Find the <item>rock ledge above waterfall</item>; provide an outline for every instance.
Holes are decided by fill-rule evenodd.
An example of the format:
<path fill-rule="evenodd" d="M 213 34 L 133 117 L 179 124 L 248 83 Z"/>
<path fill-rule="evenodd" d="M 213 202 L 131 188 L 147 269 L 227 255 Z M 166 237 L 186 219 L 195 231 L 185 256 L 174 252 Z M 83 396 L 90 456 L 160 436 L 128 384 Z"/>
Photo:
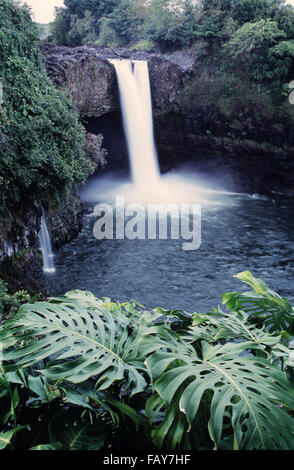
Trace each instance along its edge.
<path fill-rule="evenodd" d="M 153 93 L 155 113 L 164 113 L 166 109 L 171 103 L 182 86 L 182 77 L 189 72 L 197 60 L 197 54 L 189 50 L 165 54 L 140 51 L 131 51 L 125 48 L 102 48 L 90 46 L 85 46 L 72 48 L 45 44 L 42 49 L 48 74 L 57 86 L 64 91 L 81 116 L 94 117 L 99 117 L 110 112 L 118 110 L 119 106 L 118 90 L 114 68 L 107 59 L 121 59 L 146 60 L 150 62 L 149 66 L 151 83 Z"/>

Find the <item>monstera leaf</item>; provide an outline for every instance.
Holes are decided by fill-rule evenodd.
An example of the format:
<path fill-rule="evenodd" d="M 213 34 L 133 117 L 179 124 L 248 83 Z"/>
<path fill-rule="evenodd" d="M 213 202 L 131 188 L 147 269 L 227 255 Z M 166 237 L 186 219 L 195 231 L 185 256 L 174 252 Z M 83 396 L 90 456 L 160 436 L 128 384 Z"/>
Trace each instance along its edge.
<path fill-rule="evenodd" d="M 235 277 L 251 287 L 252 291 L 240 293 L 241 292 L 226 293 L 222 295 L 223 302 L 230 311 L 238 311 L 242 310 L 250 314 L 252 320 L 256 321 L 260 325 L 268 327 L 270 332 L 291 331 L 292 335 L 294 332 L 294 312 L 292 307 L 288 301 L 277 293 L 269 288 L 266 283 L 259 279 L 254 277 L 250 271 L 244 271 L 235 276 Z"/>
<path fill-rule="evenodd" d="M 251 323 L 249 314 L 241 310 L 237 312 L 223 312 L 220 308 L 217 310 L 215 309 L 208 314 L 199 316 L 198 314 L 194 315 L 194 325 L 188 329 L 188 334 L 183 337 L 189 341 L 189 342 L 201 339 L 214 344 L 220 340 L 230 340 L 238 338 L 238 340 L 251 341 L 260 346 L 260 350 L 268 346 L 273 347 L 281 341 L 281 336 L 276 334 L 271 334 L 266 331 L 264 327 L 258 329 L 255 325 Z"/>
<path fill-rule="evenodd" d="M 164 401 L 168 409 L 175 409 L 184 414 L 191 430 L 193 431 L 203 399 L 210 401 L 210 416 L 208 426 L 210 436 L 216 448 L 220 448 L 224 434 L 224 427 L 228 428 L 228 420 L 230 432 L 234 435 L 235 448 L 242 449 L 294 449 L 294 420 L 285 410 L 294 410 L 294 389 L 281 369 L 273 365 L 263 358 L 240 354 L 257 347 L 254 342 L 234 343 L 212 346 L 203 341 L 201 355 L 197 355 L 191 348 L 179 349 L 177 353 L 159 351 L 151 355 L 147 362 L 155 382 L 155 390 Z M 183 365 L 178 367 L 173 366 L 178 359 L 182 361 Z M 166 433 L 170 429 L 166 425 Z M 162 444 L 164 435 L 160 437 Z M 164 423 L 160 426 L 164 430 Z"/>
<path fill-rule="evenodd" d="M 139 326 L 130 325 L 130 320 L 120 311 L 110 311 L 103 306 L 103 302 L 97 300 L 89 293 L 75 291 L 60 299 L 49 299 L 49 301 L 23 305 L 20 309 L 18 315 L 6 324 L 0 335 L 0 340 L 4 346 L 3 357 L 4 361 L 14 361 L 15 367 L 40 367 L 40 361 L 46 361 L 48 366 L 40 371 L 50 380 L 55 381 L 67 380 L 74 383 L 80 383 L 95 375 L 97 389 L 102 390 L 107 388 L 114 382 L 124 380 L 126 388 L 131 387 L 132 394 L 145 390 L 146 382 L 144 377 L 145 365 L 138 355 L 138 345 L 144 334 L 144 329 L 147 324 L 143 316 Z"/>

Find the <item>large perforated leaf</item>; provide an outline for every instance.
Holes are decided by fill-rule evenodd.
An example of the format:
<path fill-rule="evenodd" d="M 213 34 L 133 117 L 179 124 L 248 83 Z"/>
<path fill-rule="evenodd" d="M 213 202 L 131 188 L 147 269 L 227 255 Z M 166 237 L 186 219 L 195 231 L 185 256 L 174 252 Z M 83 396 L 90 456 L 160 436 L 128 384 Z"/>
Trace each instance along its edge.
<path fill-rule="evenodd" d="M 294 449 L 294 420 L 286 413 L 285 408 L 294 409 L 294 388 L 287 380 L 283 372 L 263 358 L 239 355 L 245 350 L 256 347 L 253 343 L 244 342 L 240 344 L 228 343 L 223 346 L 212 346 L 207 343 L 202 342 L 202 356 L 198 355 L 190 349 L 186 351 L 182 350 L 176 354 L 171 352 L 158 352 L 153 354 L 147 362 L 155 381 L 155 389 L 162 398 L 169 406 L 177 404 L 179 412 L 183 413 L 192 429 L 204 396 L 210 396 L 210 417 L 208 425 L 211 438 L 218 449 L 223 436 L 224 422 L 229 420 L 231 429 L 235 434 L 235 438 L 239 449 Z M 184 365 L 177 367 L 172 367 L 173 363 L 180 358 Z M 176 395 L 181 386 L 180 398 Z"/>
<path fill-rule="evenodd" d="M 133 326 L 129 328 L 130 320 L 119 311 L 111 312 L 99 301 L 82 292 L 80 296 L 76 290 L 74 296 L 60 299 L 52 299 L 47 302 L 39 302 L 35 304 L 27 304 L 21 307 L 18 315 L 7 325 L 0 335 L 0 339 L 4 347 L 3 360 L 8 361 L 14 360 L 16 367 L 24 367 L 36 365 L 45 360 L 49 363 L 42 372 L 48 379 L 56 381 L 66 379 L 74 383 L 80 383 L 92 376 L 96 376 L 98 389 L 107 389 L 114 381 L 126 380 L 126 387 L 131 387 L 133 394 L 144 390 L 146 384 L 144 376 L 138 369 L 144 370 L 145 366 L 138 356 L 137 351 L 141 336 L 144 331 L 144 316 L 139 329 Z M 13 350 L 8 348 L 13 345 Z"/>

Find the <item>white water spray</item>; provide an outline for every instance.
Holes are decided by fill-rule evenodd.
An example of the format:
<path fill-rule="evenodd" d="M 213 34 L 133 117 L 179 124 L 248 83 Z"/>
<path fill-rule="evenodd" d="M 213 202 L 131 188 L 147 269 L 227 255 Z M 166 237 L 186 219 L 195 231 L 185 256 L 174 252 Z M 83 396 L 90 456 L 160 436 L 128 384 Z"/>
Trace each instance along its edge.
<path fill-rule="evenodd" d="M 159 183 L 160 175 L 157 156 L 154 139 L 152 110 L 148 63 L 144 61 L 116 60 L 109 60 L 113 64 L 116 70 L 119 85 L 121 104 L 125 132 L 127 140 L 129 155 L 134 185 L 141 189 L 145 188 L 152 191 Z"/>
<path fill-rule="evenodd" d="M 54 255 L 52 249 L 51 238 L 47 227 L 45 214 L 44 209 L 41 220 L 41 228 L 38 236 L 41 250 L 43 257 L 43 271 L 46 273 L 55 273 L 54 259 Z"/>

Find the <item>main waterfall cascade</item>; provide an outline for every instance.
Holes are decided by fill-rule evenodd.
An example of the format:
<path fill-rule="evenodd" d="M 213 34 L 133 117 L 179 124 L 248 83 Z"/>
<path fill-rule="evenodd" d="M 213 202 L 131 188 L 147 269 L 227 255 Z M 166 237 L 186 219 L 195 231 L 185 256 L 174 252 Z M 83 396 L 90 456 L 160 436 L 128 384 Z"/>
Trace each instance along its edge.
<path fill-rule="evenodd" d="M 43 209 L 41 220 L 41 228 L 38 236 L 40 245 L 40 249 L 42 253 L 43 257 L 43 271 L 46 273 L 55 273 L 54 259 L 54 255 L 52 249 L 51 238 L 47 226 L 45 213 Z"/>
<path fill-rule="evenodd" d="M 195 183 L 195 178 L 191 180 L 187 174 L 182 175 L 178 172 L 165 175 L 160 174 L 153 129 L 153 119 L 151 93 L 148 66 L 148 62 L 140 60 L 114 59 L 109 59 L 115 68 L 119 85 L 121 108 L 128 149 L 132 180 L 131 185 L 121 181 L 117 178 L 115 180 L 106 178 L 103 185 L 103 179 L 99 178 L 99 188 L 94 180 L 81 194 L 83 200 L 109 200 L 114 199 L 114 194 L 123 196 L 127 202 L 144 203 L 181 203 L 193 202 L 206 199 L 206 189 Z"/>
<path fill-rule="evenodd" d="M 109 61 L 114 65 L 118 79 L 124 127 L 127 141 L 133 181 L 136 186 L 142 188 L 147 186 L 151 189 L 156 187 L 159 183 L 160 175 L 158 162 L 153 133 L 153 123 L 151 97 L 148 65 L 147 61 L 113 60 Z"/>

